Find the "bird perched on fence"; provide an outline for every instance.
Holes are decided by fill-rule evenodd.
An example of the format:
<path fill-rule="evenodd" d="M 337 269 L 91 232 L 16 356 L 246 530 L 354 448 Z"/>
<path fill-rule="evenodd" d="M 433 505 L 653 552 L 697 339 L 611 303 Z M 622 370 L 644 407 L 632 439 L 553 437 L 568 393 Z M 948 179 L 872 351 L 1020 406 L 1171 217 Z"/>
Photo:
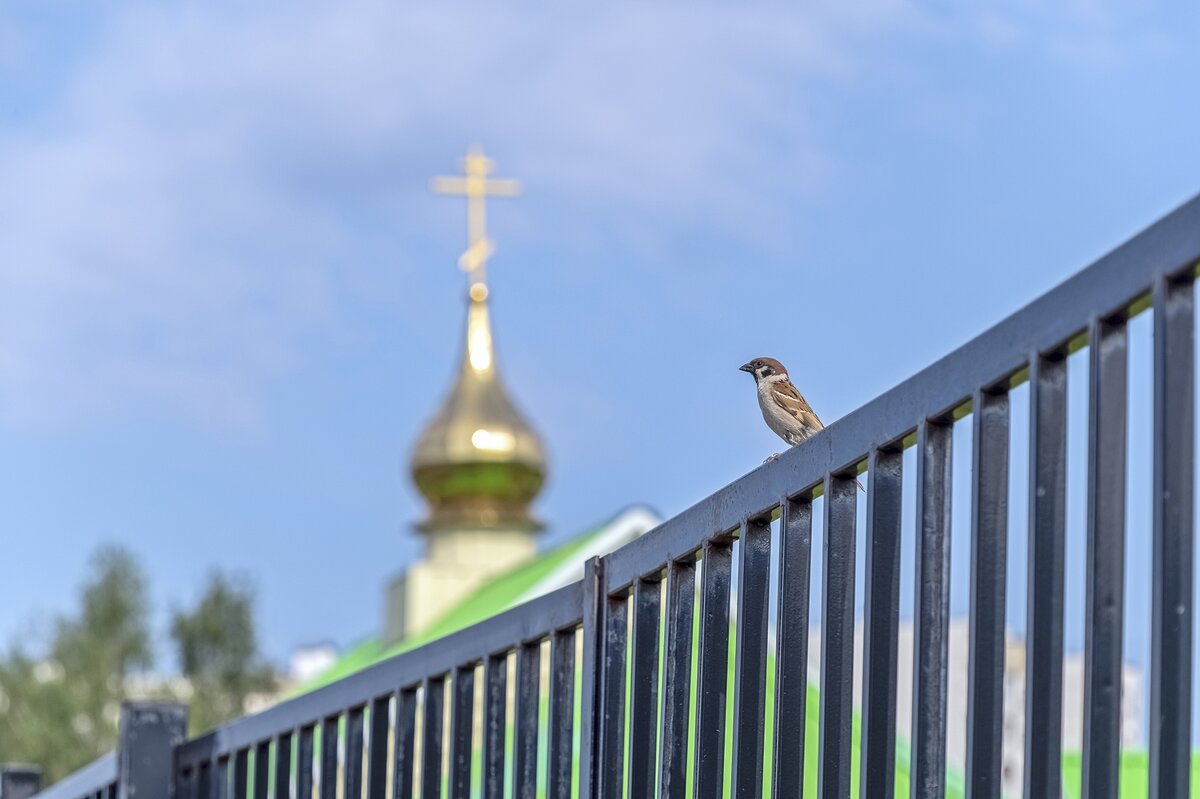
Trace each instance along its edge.
<path fill-rule="evenodd" d="M 790 445 L 796 445 L 808 439 L 825 427 L 807 401 L 790 380 L 787 370 L 779 361 L 772 358 L 761 357 L 742 365 L 739 369 L 750 373 L 755 379 L 760 409 L 768 427 Z M 777 453 L 766 459 L 770 461 L 778 457 Z"/>

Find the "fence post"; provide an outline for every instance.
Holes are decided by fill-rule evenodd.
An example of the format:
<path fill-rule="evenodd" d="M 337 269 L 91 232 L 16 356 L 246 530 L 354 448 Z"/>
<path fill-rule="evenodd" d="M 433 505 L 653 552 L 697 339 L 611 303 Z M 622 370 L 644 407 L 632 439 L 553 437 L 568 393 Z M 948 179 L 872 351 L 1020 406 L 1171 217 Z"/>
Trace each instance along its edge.
<path fill-rule="evenodd" d="M 39 767 L 27 764 L 0 764 L 0 799 L 28 799 L 40 790 L 41 776 L 41 771 Z"/>
<path fill-rule="evenodd" d="M 174 793 L 173 767 L 174 761 L 174 747 L 186 739 L 187 715 L 186 706 L 172 702 L 148 701 L 127 701 L 122 703 L 118 750 L 118 799 L 169 799 Z"/>

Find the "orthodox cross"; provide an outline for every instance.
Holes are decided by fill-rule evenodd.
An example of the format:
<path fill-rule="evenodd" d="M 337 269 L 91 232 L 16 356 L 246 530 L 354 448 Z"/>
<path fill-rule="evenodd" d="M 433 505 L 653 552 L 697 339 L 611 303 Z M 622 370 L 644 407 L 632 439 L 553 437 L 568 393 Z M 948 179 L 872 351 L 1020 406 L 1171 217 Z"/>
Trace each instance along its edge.
<path fill-rule="evenodd" d="M 459 266 L 470 275 L 470 297 L 480 302 L 487 297 L 486 274 L 486 263 L 494 251 L 494 244 L 486 237 L 485 200 L 488 196 L 514 197 L 519 193 L 519 184 L 516 180 L 488 178 L 494 167 L 494 162 L 486 157 L 482 149 L 477 145 L 470 148 L 465 158 L 460 161 L 465 177 L 435 177 L 431 183 L 432 190 L 437 194 L 460 195 L 467 197 L 468 248 L 459 258 Z"/>

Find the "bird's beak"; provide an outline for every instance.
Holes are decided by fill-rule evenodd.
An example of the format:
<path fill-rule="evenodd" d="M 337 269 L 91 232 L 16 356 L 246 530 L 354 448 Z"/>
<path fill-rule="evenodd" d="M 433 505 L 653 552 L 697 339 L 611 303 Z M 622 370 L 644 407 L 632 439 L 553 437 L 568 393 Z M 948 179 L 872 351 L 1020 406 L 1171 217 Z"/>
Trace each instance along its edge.
<path fill-rule="evenodd" d="M 751 363 L 746 363 L 739 367 L 739 370 L 747 372 L 753 374 L 754 370 Z"/>

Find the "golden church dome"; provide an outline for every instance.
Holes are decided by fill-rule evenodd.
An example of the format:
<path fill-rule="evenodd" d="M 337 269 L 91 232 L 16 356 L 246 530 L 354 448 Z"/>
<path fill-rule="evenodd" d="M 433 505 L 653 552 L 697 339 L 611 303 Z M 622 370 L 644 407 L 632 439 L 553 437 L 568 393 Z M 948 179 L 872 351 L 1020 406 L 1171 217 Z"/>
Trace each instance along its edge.
<path fill-rule="evenodd" d="M 448 525 L 498 526 L 537 529 L 542 526 L 530 516 L 529 505 L 540 490 L 546 474 L 546 460 L 539 437 L 515 407 L 504 388 L 496 367 L 485 284 L 472 284 L 468 307 L 466 349 L 457 381 L 431 423 L 421 432 L 411 462 L 413 479 L 430 506 L 430 516 L 420 527 L 427 531 Z"/>

